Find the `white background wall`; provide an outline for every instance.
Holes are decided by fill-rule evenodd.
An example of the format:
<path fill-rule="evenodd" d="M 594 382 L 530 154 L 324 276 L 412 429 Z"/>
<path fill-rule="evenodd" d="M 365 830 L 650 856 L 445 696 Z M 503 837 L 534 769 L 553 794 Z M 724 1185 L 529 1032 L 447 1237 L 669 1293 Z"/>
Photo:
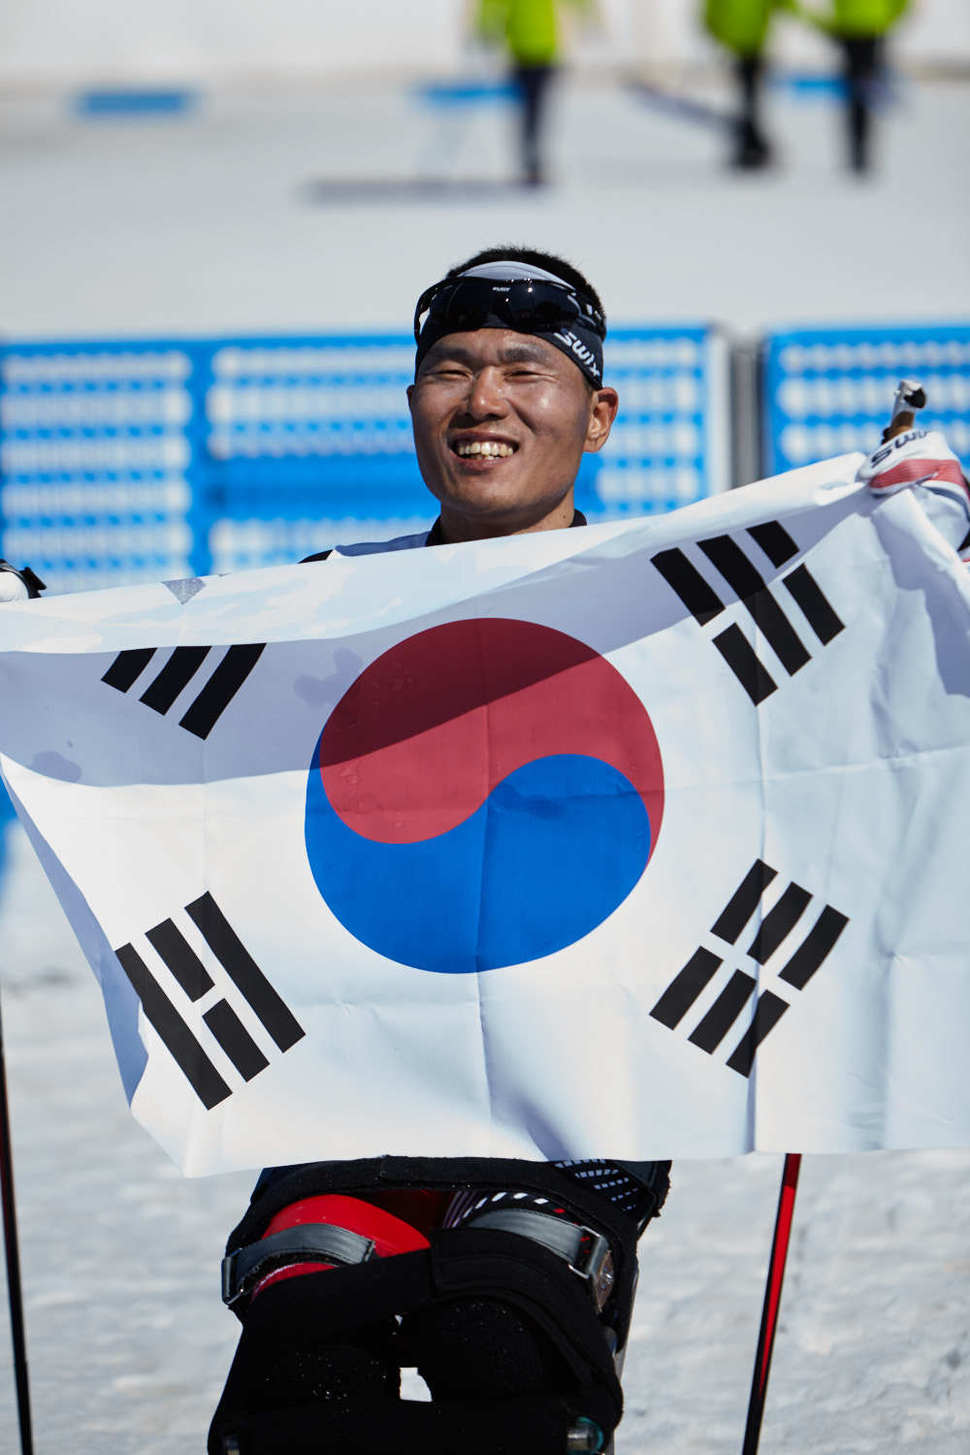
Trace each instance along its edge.
<path fill-rule="evenodd" d="M 695 22 L 702 0 L 600 0 L 604 8 L 610 11 L 614 27 L 619 26 L 621 14 L 630 26 L 633 48 L 646 58 L 652 51 L 675 60 L 699 60 L 711 55 L 711 43 Z M 898 57 L 914 62 L 970 62 L 970 0 L 911 0 L 910 9 L 895 34 Z M 783 15 L 775 26 L 772 47 L 774 53 L 789 61 L 831 60 L 831 48 L 824 37 L 814 32 L 807 26 Z M 803 0 L 806 6 L 824 13 L 831 0 Z"/>
<path fill-rule="evenodd" d="M 265 73 L 323 73 L 362 68 L 446 69 L 457 53 L 463 8 L 462 0 L 4 0 L 0 5 L 0 77 L 7 79 L 58 78 L 113 79 L 126 78 L 206 79 Z"/>
<path fill-rule="evenodd" d="M 319 75 L 361 70 L 449 71 L 460 68 L 469 0 L 232 0 L 4 0 L 0 7 L 0 81 L 7 84 L 141 80 L 219 81 L 256 75 Z M 700 0 L 599 0 L 600 33 L 574 36 L 573 52 L 591 62 L 626 64 L 632 59 L 659 65 L 705 59 L 712 51 L 695 24 Z M 899 53 L 911 60 L 963 60 L 970 64 L 970 3 L 966 0 L 913 0 L 913 14 L 899 30 Z M 829 56 L 830 50 L 804 27 L 783 21 L 778 27 L 777 51 L 787 59 L 809 61 Z"/>

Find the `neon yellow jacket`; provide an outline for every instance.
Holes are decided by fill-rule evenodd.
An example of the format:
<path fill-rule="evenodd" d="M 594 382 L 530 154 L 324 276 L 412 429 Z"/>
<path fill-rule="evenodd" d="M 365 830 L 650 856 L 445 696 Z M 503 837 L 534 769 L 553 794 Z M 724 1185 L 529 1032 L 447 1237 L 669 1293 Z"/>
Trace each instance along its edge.
<path fill-rule="evenodd" d="M 885 34 L 901 16 L 908 6 L 909 0 L 827 0 L 822 9 L 816 2 L 803 4 L 798 7 L 806 18 L 810 19 L 832 34 L 848 36 L 861 35 L 873 36 Z"/>
<path fill-rule="evenodd" d="M 515 62 L 526 65 L 545 65 L 554 63 L 559 55 L 558 0 L 480 0 L 478 27 L 484 38 L 493 41 L 503 40 Z M 589 0 L 569 0 L 575 7 L 585 9 L 589 7 Z"/>
<path fill-rule="evenodd" d="M 763 48 L 773 12 L 781 8 L 788 8 L 786 0 L 705 0 L 703 18 L 707 29 L 718 42 L 741 55 L 758 54 Z"/>

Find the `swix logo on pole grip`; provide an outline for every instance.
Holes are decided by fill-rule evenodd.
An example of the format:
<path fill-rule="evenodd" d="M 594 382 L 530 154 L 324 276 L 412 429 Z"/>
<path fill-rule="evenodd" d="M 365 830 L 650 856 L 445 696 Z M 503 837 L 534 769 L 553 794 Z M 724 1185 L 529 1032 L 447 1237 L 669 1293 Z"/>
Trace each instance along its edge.
<path fill-rule="evenodd" d="M 896 436 L 871 454 L 870 459 L 870 464 L 873 468 L 879 466 L 894 452 L 920 439 L 926 438 L 929 432 L 925 430 L 914 430 Z"/>

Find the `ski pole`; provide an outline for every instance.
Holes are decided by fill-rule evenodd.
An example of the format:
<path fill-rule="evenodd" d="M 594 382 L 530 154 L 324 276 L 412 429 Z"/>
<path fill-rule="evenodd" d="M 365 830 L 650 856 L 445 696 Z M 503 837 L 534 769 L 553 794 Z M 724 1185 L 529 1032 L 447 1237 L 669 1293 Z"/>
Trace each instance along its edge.
<path fill-rule="evenodd" d="M 22 1455 L 33 1455 L 25 1329 L 22 1301 L 14 1190 L 12 1151 L 3 1046 L 2 1019 L 0 1019 L 0 1198 L 2 1202 L 7 1278 L 21 1448 Z"/>
<path fill-rule="evenodd" d="M 729 112 L 688 96 L 668 90 L 638 76 L 630 76 L 624 82 L 626 89 L 635 98 L 652 109 L 712 128 L 723 130 L 730 126 L 734 118 Z"/>
<path fill-rule="evenodd" d="M 757 1455 L 769 1374 L 779 1310 L 801 1160 L 801 1154 L 788 1153 L 785 1158 L 764 1300 L 742 1451 L 742 1455 Z"/>
<path fill-rule="evenodd" d="M 748 1408 L 742 1455 L 757 1455 L 789 1242 L 802 1154 L 788 1153 L 785 1157 L 757 1349 Z M 916 413 L 927 405 L 926 391 L 917 380 L 904 379 L 899 382 L 894 398 L 890 423 L 882 432 L 883 443 L 914 427 Z"/>

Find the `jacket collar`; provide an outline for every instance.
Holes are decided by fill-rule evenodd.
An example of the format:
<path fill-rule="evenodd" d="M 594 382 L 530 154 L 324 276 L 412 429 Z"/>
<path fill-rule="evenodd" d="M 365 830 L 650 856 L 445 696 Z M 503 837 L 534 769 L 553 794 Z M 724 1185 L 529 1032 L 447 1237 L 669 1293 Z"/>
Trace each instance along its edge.
<path fill-rule="evenodd" d="M 441 517 L 439 516 L 434 523 L 425 542 L 425 546 L 436 546 L 444 543 L 442 532 Z M 586 526 L 588 522 L 584 514 L 575 508 L 573 518 L 570 524 L 570 528 Z"/>

